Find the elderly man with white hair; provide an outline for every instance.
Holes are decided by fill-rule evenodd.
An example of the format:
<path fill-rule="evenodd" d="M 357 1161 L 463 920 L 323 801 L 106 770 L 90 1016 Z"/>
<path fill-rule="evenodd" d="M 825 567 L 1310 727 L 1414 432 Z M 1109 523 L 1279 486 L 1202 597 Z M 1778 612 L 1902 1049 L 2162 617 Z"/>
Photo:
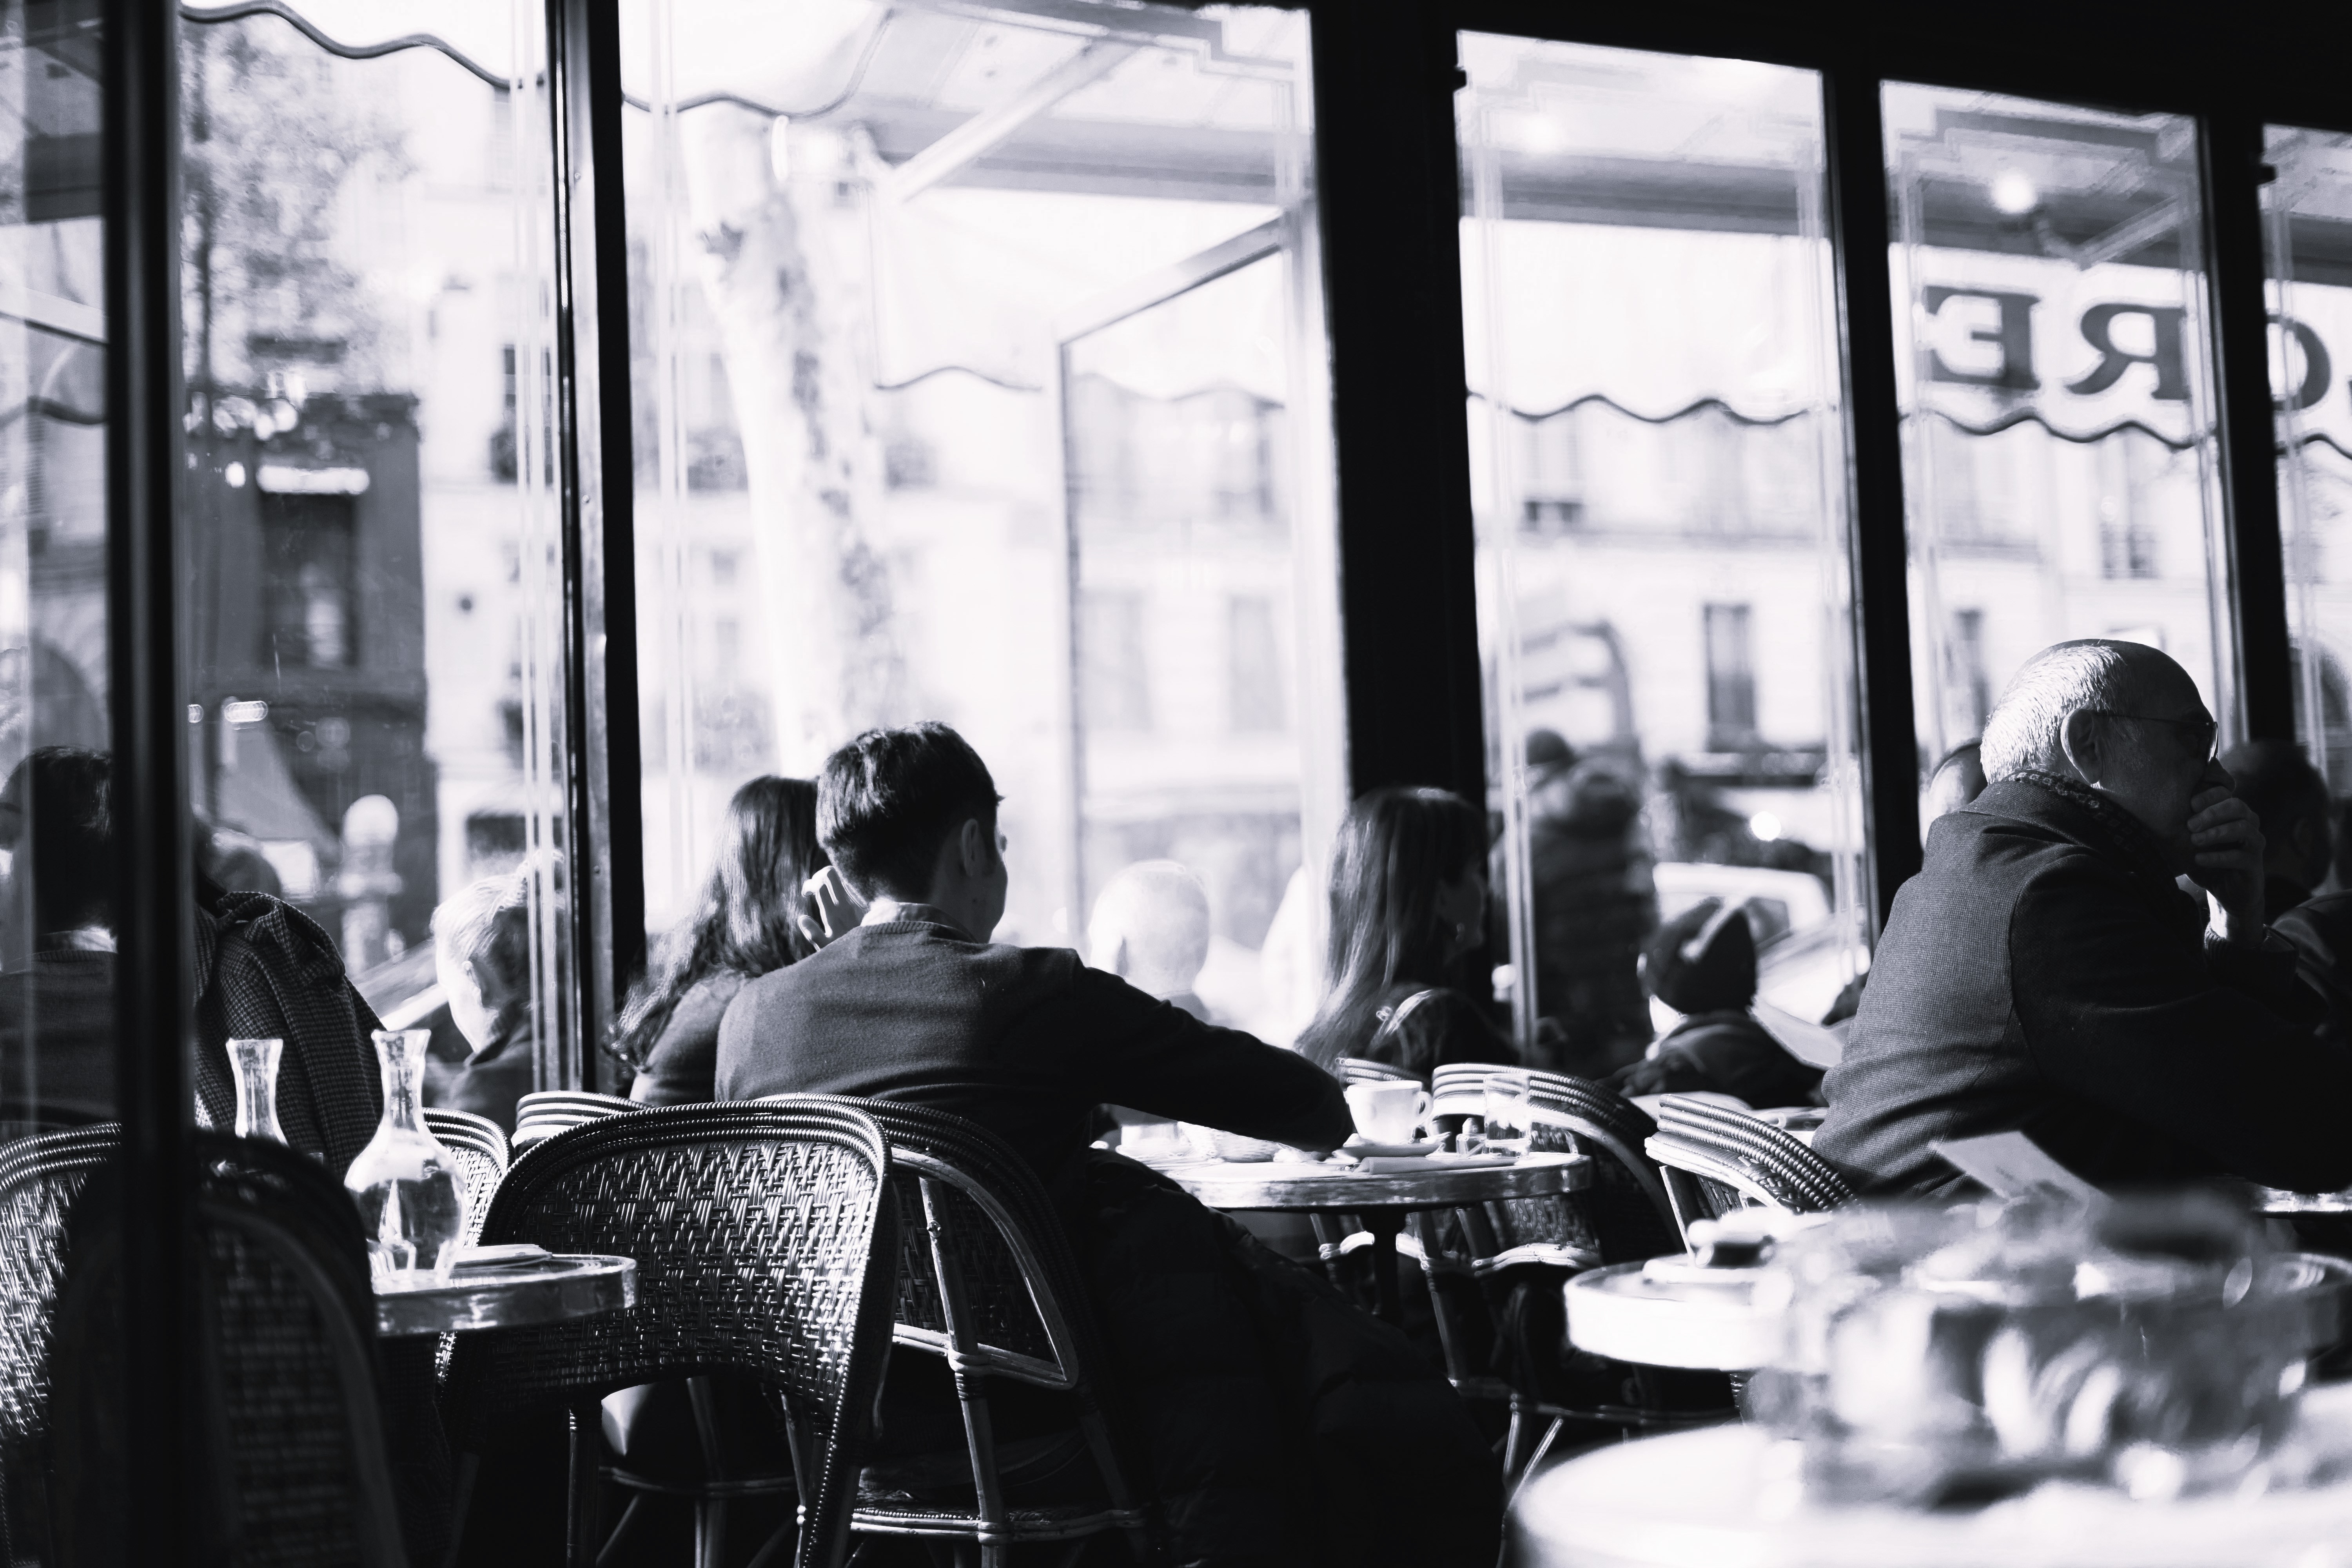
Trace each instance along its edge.
<path fill-rule="evenodd" d="M 2351 1183 L 2352 1055 L 2315 1037 L 2320 999 L 2298 981 L 2293 951 L 2265 928 L 2260 825 L 2214 757 L 2217 727 L 2184 669 L 2152 647 L 2084 639 L 2042 649 L 2012 679 L 1984 729 L 1985 792 L 1931 828 L 1923 871 L 1898 892 L 1843 1059 L 1824 1080 L 1829 1113 L 1813 1146 L 1869 1191 L 1928 1194 L 1966 1182 L 1934 1149 L 1938 1141 L 2018 1131 L 2084 1180 L 2110 1188 L 2227 1175 L 2298 1191 L 2332 1190 Z M 2204 909 L 2176 884 L 2182 875 L 2205 892 Z"/>

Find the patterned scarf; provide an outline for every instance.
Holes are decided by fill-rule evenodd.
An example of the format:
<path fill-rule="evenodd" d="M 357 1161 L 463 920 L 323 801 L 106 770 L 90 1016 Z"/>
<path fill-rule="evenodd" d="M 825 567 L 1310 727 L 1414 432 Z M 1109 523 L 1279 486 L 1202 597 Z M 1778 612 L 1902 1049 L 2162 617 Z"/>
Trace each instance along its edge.
<path fill-rule="evenodd" d="M 2029 783 L 2055 795 L 2092 815 L 2110 842 L 2103 846 L 2116 852 L 2131 869 L 2178 897 L 2179 893 L 2161 840 L 2138 818 L 2107 795 L 2075 780 L 2038 769 L 2024 769 L 2009 775 L 2010 781 Z"/>

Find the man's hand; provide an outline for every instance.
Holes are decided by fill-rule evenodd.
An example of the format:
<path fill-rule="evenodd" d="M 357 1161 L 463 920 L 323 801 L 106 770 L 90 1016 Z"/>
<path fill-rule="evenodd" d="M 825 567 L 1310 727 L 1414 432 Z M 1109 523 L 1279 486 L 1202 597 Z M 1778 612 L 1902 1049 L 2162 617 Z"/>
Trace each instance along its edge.
<path fill-rule="evenodd" d="M 797 929 L 813 948 L 822 948 L 860 924 L 868 906 L 850 889 L 836 868 L 829 865 L 809 878 L 803 887 L 804 910 L 796 919 Z"/>
<path fill-rule="evenodd" d="M 2207 890 L 2214 909 L 2213 926 L 2227 941 L 2259 947 L 2263 940 L 2263 875 L 2265 847 L 2256 814 L 2226 787 L 2216 786 L 2192 797 L 2187 827 L 2193 853 L 2192 880 Z"/>

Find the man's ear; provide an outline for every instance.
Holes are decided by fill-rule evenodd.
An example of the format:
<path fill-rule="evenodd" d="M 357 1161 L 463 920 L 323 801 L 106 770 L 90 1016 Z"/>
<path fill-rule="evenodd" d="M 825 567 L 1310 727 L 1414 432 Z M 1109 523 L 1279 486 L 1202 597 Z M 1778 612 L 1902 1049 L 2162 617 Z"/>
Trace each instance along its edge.
<path fill-rule="evenodd" d="M 965 876 L 975 879 L 984 876 L 989 868 L 989 855 L 988 830 L 976 817 L 965 820 L 960 834 L 959 842 L 961 868 Z"/>
<path fill-rule="evenodd" d="M 2105 736 L 2097 716 L 2082 710 L 2066 714 L 2063 721 L 2059 736 L 2060 747 L 2065 760 L 2084 784 L 2096 784 L 2103 774 L 2105 760 L 2103 742 Z"/>
<path fill-rule="evenodd" d="M 1109 973 L 1122 979 L 1128 978 L 1131 973 L 1130 950 L 1128 939 L 1122 935 L 1117 942 L 1110 955 Z"/>

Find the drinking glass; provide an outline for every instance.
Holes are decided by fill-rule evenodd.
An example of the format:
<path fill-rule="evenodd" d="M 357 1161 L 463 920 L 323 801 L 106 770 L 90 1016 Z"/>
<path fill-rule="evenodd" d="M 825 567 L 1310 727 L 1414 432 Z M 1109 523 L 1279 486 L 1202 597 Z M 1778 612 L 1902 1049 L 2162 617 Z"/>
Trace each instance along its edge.
<path fill-rule="evenodd" d="M 1517 1155 L 1528 1152 L 1533 1123 L 1530 1080 L 1525 1072 L 1499 1072 L 1487 1077 L 1484 1089 L 1486 1146 L 1488 1152 Z"/>

